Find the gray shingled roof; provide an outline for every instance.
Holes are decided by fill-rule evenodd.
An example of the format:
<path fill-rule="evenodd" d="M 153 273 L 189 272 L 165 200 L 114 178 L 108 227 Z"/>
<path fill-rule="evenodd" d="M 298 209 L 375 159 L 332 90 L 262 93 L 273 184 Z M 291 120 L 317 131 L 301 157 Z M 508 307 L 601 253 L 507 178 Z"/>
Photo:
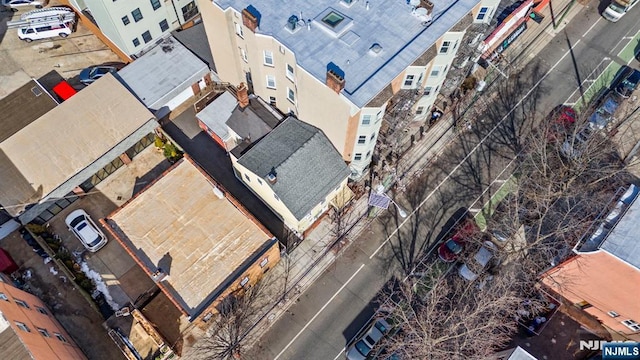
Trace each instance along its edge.
<path fill-rule="evenodd" d="M 272 188 L 276 194 L 298 220 L 302 219 L 334 189 L 349 176 L 350 172 L 347 166 L 338 152 L 321 130 L 294 118 L 289 117 L 239 158 L 238 162 L 252 172 L 264 179 L 274 168 L 277 176 L 277 182 L 272 185 L 265 180 Z"/>

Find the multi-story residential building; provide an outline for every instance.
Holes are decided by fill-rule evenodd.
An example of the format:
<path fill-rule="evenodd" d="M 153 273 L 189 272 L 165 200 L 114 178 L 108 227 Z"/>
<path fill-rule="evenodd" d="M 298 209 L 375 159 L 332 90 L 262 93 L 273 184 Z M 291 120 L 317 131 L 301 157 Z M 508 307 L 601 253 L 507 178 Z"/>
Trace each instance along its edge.
<path fill-rule="evenodd" d="M 286 5 L 273 0 L 256 3 L 245 0 L 200 0 L 199 6 L 218 73 L 223 81 L 234 83 L 247 82 L 251 91 L 285 112 L 294 112 L 300 119 L 322 129 L 350 167 L 354 178 L 361 176 L 371 161 L 383 117 L 390 101 L 399 93 L 411 92 L 418 98 L 409 105 L 419 121 L 427 117 L 454 58 L 462 43 L 466 28 L 473 23 L 488 23 L 500 0 L 427 1 L 423 0 L 360 0 L 289 1 Z"/>
<path fill-rule="evenodd" d="M 0 353 L 3 359 L 25 360 L 30 359 L 40 360 L 61 359 L 86 359 L 84 354 L 52 314 L 46 305 L 37 297 L 13 286 L 9 280 L 0 274 Z"/>
<path fill-rule="evenodd" d="M 625 340 L 640 341 L 640 303 L 638 299 L 637 285 L 640 281 L 640 245 L 637 234 L 637 225 L 640 220 L 640 202 L 639 200 L 640 188 L 632 184 L 625 193 L 615 202 L 607 216 L 593 225 L 592 231 L 574 249 L 575 255 L 542 275 L 542 283 L 563 297 L 567 304 L 593 318 L 607 329 L 614 340 Z M 586 321 L 584 315 L 577 318 L 586 328 L 590 329 L 590 323 Z"/>
<path fill-rule="evenodd" d="M 134 56 L 154 45 L 157 40 L 165 36 L 172 31 L 179 29 L 190 23 L 198 14 L 198 8 L 195 0 L 63 0 L 69 5 L 92 20 L 103 35 L 122 52 L 130 56 Z"/>

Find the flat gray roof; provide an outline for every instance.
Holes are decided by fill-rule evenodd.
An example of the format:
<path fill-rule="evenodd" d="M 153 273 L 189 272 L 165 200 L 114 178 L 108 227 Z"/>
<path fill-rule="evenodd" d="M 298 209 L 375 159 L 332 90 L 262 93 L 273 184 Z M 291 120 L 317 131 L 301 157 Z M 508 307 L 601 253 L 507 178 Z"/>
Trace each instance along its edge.
<path fill-rule="evenodd" d="M 207 64 L 200 59 L 173 37 L 169 36 L 158 45 L 119 71 L 117 75 L 123 82 L 139 99 L 149 109 L 158 110 L 177 95 L 192 85 L 210 71 Z"/>
<path fill-rule="evenodd" d="M 215 4 L 224 9 L 232 8 L 240 12 L 251 4 L 260 14 L 260 19 L 258 33 L 272 36 L 294 52 L 299 65 L 319 80 L 325 82 L 328 63 L 333 63 L 344 71 L 346 84 L 342 93 L 357 106 L 363 107 L 407 67 L 411 64 L 478 4 L 480 0 L 432 0 L 435 6 L 432 14 L 433 20 L 429 26 L 422 26 L 423 20 L 412 14 L 412 6 L 403 0 L 380 0 L 358 1 L 349 7 L 338 0 L 325 1 L 292 0 L 284 3 L 280 0 L 263 0 L 258 2 L 247 0 L 214 0 Z M 288 18 L 293 15 L 299 18 L 302 13 L 302 19 L 312 19 L 310 31 L 303 25 L 301 29 L 293 33 L 285 28 Z M 345 17 L 336 27 L 337 33 L 321 21 L 332 9 Z M 373 44 L 378 44 L 383 48 L 379 54 L 373 55 L 369 50 Z M 368 11 L 365 4 L 369 4 Z"/>
<path fill-rule="evenodd" d="M 640 270 L 640 237 L 638 229 L 638 225 L 640 222 L 640 201 L 636 199 L 629 207 L 624 215 L 617 224 L 611 231 L 600 247 L 600 249 L 608 252 L 616 257 Z"/>
<path fill-rule="evenodd" d="M 232 94 L 226 91 L 216 98 L 202 110 L 196 114 L 196 117 L 223 140 L 227 140 L 230 135 L 227 127 L 226 122 L 231 116 L 237 105 L 237 100 Z"/>

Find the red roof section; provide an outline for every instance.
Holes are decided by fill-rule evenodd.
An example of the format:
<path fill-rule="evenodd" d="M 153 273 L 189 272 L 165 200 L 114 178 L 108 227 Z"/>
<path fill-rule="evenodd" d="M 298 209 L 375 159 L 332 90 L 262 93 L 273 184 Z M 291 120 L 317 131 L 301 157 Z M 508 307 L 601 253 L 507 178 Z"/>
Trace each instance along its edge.
<path fill-rule="evenodd" d="M 68 99 L 77 93 L 77 91 L 67 82 L 63 80 L 59 83 L 53 87 L 53 91 L 64 101 Z"/>

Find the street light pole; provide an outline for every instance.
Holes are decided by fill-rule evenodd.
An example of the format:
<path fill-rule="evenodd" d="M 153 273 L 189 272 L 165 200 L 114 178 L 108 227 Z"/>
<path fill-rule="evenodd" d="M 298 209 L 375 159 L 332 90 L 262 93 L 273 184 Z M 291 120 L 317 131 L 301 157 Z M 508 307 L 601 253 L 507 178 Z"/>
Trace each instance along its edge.
<path fill-rule="evenodd" d="M 389 197 L 389 199 L 391 202 L 396 208 L 400 217 L 405 218 L 407 217 L 407 215 L 406 211 L 397 204 L 394 200 Z"/>

